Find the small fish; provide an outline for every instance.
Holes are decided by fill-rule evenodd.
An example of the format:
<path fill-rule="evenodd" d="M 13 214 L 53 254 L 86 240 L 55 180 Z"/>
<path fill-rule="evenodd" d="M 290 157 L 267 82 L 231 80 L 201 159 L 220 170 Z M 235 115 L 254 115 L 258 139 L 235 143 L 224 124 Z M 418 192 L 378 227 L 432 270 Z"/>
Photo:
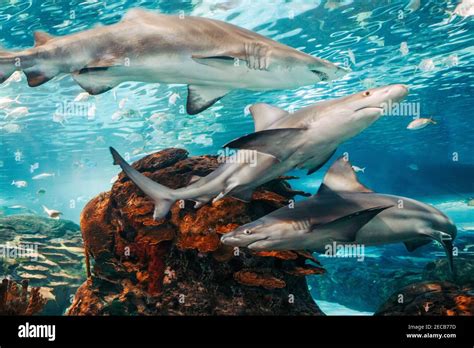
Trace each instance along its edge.
<path fill-rule="evenodd" d="M 20 133 L 21 131 L 21 126 L 17 124 L 13 123 L 9 123 L 1 127 L 0 128 L 1 129 L 8 133 Z"/>
<path fill-rule="evenodd" d="M 124 108 L 126 103 L 128 102 L 128 98 L 123 98 L 125 99 L 121 99 L 118 104 L 119 108 L 122 109 Z"/>
<path fill-rule="evenodd" d="M 402 55 L 402 56 L 406 56 L 409 52 L 409 50 L 407 42 L 402 42 L 400 45 L 400 51 Z"/>
<path fill-rule="evenodd" d="M 57 210 L 49 209 L 45 206 L 44 205 L 42 206 L 45 212 L 50 218 L 55 219 L 59 219 L 60 217 L 63 213 Z"/>
<path fill-rule="evenodd" d="M 74 102 L 81 102 L 86 101 L 92 96 L 87 92 L 81 92 L 75 97 Z"/>
<path fill-rule="evenodd" d="M 326 9 L 330 11 L 337 9 L 348 4 L 341 0 L 326 0 L 324 7 Z"/>
<path fill-rule="evenodd" d="M 39 168 L 39 163 L 37 162 L 31 165 L 30 166 L 30 173 L 32 173 Z"/>
<path fill-rule="evenodd" d="M 411 164 L 407 167 L 410 169 L 414 171 L 418 171 L 419 169 L 418 165 L 416 164 Z"/>
<path fill-rule="evenodd" d="M 372 11 L 367 11 L 369 12 L 362 12 L 358 14 L 355 16 L 356 20 L 361 27 L 364 27 L 369 23 L 365 20 L 372 16 Z"/>
<path fill-rule="evenodd" d="M 20 205 L 14 205 L 10 206 L 7 208 L 15 210 L 24 209 L 28 209 L 24 206 Z"/>
<path fill-rule="evenodd" d="M 63 126 L 64 126 L 64 122 L 67 122 L 66 117 L 62 114 L 58 112 L 55 112 L 52 117 L 53 122 L 61 124 Z"/>
<path fill-rule="evenodd" d="M 373 43 L 380 47 L 384 47 L 385 45 L 385 43 L 384 38 L 380 37 L 376 35 L 373 35 L 368 37 L 368 40 Z"/>
<path fill-rule="evenodd" d="M 406 5 L 406 9 L 411 10 L 413 12 L 417 11 L 420 8 L 421 4 L 421 0 L 411 0 L 407 6 Z"/>
<path fill-rule="evenodd" d="M 175 105 L 178 99 L 181 99 L 180 95 L 178 93 L 174 93 L 172 94 L 171 94 L 168 101 L 169 105 Z"/>
<path fill-rule="evenodd" d="M 160 120 L 166 117 L 163 113 L 155 113 L 151 115 L 148 120 L 153 123 L 160 122 Z"/>
<path fill-rule="evenodd" d="M 114 112 L 111 117 L 111 120 L 115 121 L 119 121 L 123 116 L 123 111 L 121 110 L 117 110 L 119 111 Z"/>
<path fill-rule="evenodd" d="M 433 60 L 429 58 L 422 60 L 418 67 L 421 71 L 426 72 L 432 71 L 436 68 L 435 64 Z"/>
<path fill-rule="evenodd" d="M 456 15 L 463 17 L 469 17 L 474 15 L 474 1 L 472 0 L 462 0 L 457 6 L 451 16 Z"/>
<path fill-rule="evenodd" d="M 445 64 L 448 67 L 454 67 L 459 65 L 459 59 L 457 55 L 456 54 L 452 54 L 454 55 L 451 55 L 446 59 Z"/>
<path fill-rule="evenodd" d="M 17 119 L 25 116 L 29 114 L 29 109 L 26 107 L 17 107 L 13 109 L 5 116 L 8 118 L 13 118 Z"/>
<path fill-rule="evenodd" d="M 18 188 L 24 188 L 28 186 L 28 183 L 26 181 L 22 180 L 13 180 L 11 184 L 12 185 L 16 186 Z"/>
<path fill-rule="evenodd" d="M 129 143 L 133 143 L 142 142 L 144 139 L 142 135 L 137 133 L 133 133 L 127 136 L 127 141 L 128 139 Z"/>
<path fill-rule="evenodd" d="M 356 60 L 354 52 L 350 49 L 348 49 L 347 53 L 349 58 L 353 65 L 356 65 Z"/>
<path fill-rule="evenodd" d="M 430 118 L 420 118 L 413 120 L 407 127 L 408 130 L 417 130 L 422 129 L 429 125 L 430 124 L 437 124 L 437 122 L 436 122 Z"/>
<path fill-rule="evenodd" d="M 38 195 L 42 195 L 46 193 L 46 189 L 42 189 L 44 188 L 40 189 L 36 192 Z"/>
<path fill-rule="evenodd" d="M 40 180 L 45 179 L 50 177 L 54 177 L 56 175 L 53 173 L 42 173 L 32 177 L 33 180 Z"/>
<path fill-rule="evenodd" d="M 366 167 L 363 167 L 363 168 L 353 165 L 352 166 L 352 170 L 353 168 L 354 172 L 358 173 L 360 172 L 365 173 L 365 171 Z"/>
<path fill-rule="evenodd" d="M 14 99 L 12 99 L 8 97 L 4 97 L 0 98 L 0 109 L 8 108 L 9 107 L 13 104 L 15 103 L 17 104 L 21 104 L 20 100 L 19 102 L 19 97 L 21 96 L 18 96 Z"/>

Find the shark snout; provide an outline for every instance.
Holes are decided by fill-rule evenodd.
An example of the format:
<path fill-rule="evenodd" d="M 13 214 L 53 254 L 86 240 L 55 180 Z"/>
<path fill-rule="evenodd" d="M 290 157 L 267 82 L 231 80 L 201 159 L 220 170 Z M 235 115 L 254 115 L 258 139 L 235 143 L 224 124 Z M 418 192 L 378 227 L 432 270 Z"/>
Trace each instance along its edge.
<path fill-rule="evenodd" d="M 231 232 L 231 233 L 226 234 L 222 235 L 220 240 L 221 242 L 222 243 L 229 246 L 240 246 L 241 240 L 238 238 Z"/>
<path fill-rule="evenodd" d="M 407 85 L 401 84 L 397 84 L 389 86 L 388 85 L 387 92 L 388 95 L 387 99 L 389 99 L 393 102 L 398 102 L 402 100 L 408 95 L 409 91 L 409 89 Z"/>

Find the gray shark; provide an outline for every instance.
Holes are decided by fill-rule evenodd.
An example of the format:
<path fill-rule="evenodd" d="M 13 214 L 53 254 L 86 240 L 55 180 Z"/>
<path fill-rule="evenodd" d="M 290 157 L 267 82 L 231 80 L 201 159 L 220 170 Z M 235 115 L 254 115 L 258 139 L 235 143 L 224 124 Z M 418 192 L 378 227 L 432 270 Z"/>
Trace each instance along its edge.
<path fill-rule="evenodd" d="M 118 164 L 132 181 L 155 202 L 154 218 L 158 219 L 165 216 L 174 202 L 180 200 L 194 200 L 197 207 L 212 200 L 216 201 L 228 195 L 244 201 L 249 201 L 255 188 L 282 175 L 295 168 L 306 168 L 310 174 L 317 170 L 327 162 L 340 144 L 363 131 L 378 119 L 384 113 L 384 108 L 389 107 L 404 98 L 409 93 L 405 85 L 391 85 L 369 90 L 345 97 L 321 102 L 299 110 L 291 114 L 276 107 L 265 104 L 255 104 L 250 110 L 255 122 L 255 132 L 237 139 L 226 145 L 227 148 L 237 149 L 234 154 L 223 158 L 219 167 L 208 175 L 185 187 L 173 190 L 151 180 L 134 169 L 111 147 L 111 152 L 114 159 L 114 164 Z M 256 161 L 248 161 L 249 153 L 254 155 Z"/>
<path fill-rule="evenodd" d="M 434 240 L 440 243 L 446 252 L 451 270 L 454 274 L 452 251 L 457 229 L 453 222 L 444 214 L 430 205 L 405 197 L 375 193 L 359 182 L 349 162 L 342 156 L 329 169 L 317 194 L 310 198 L 290 206 L 283 207 L 253 222 L 239 227 L 221 237 L 222 243 L 231 246 L 246 247 L 252 250 L 310 250 L 322 253 L 333 243 L 355 245 L 360 244 L 368 246 L 404 242 L 408 250 L 412 251 Z"/>
<path fill-rule="evenodd" d="M 134 9 L 129 11 L 119 23 L 56 38 L 42 32 L 35 32 L 35 47 L 17 52 L 0 52 L 0 82 L 4 81 L 16 70 L 24 70 L 30 87 L 38 86 L 63 73 L 72 75 L 79 85 L 91 94 L 100 94 L 125 81 L 138 81 L 151 83 L 188 84 L 187 110 L 189 114 L 197 114 L 212 105 L 233 89 L 246 89 L 258 91 L 295 88 L 337 78 L 344 75 L 349 71 L 325 60 L 314 57 L 250 31 L 218 20 L 188 16 L 172 16 L 148 12 L 141 9 Z"/>

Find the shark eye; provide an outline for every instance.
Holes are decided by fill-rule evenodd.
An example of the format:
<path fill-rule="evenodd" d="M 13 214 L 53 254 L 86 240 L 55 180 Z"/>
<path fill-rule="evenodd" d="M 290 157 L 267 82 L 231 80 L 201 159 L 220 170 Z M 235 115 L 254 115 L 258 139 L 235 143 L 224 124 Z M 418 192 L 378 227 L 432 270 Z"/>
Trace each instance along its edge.
<path fill-rule="evenodd" d="M 365 91 L 363 94 L 363 96 L 367 96 L 366 97 L 371 95 L 370 91 Z"/>
<path fill-rule="evenodd" d="M 247 230 L 244 230 L 244 234 L 249 235 L 253 232 L 249 229 L 245 229 Z"/>

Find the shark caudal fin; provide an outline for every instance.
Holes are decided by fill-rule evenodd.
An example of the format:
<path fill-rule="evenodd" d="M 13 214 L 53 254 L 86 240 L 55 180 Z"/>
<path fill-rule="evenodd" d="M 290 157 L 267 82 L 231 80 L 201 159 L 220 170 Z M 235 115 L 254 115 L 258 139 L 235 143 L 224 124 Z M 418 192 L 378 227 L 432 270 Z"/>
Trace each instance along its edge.
<path fill-rule="evenodd" d="M 165 217 L 171 208 L 172 204 L 177 200 L 173 195 L 173 190 L 166 187 L 153 181 L 139 172 L 128 164 L 113 147 L 109 148 L 114 160 L 114 165 L 119 165 L 132 182 L 136 185 L 148 196 L 154 201 L 155 207 L 153 217 L 156 220 Z"/>

